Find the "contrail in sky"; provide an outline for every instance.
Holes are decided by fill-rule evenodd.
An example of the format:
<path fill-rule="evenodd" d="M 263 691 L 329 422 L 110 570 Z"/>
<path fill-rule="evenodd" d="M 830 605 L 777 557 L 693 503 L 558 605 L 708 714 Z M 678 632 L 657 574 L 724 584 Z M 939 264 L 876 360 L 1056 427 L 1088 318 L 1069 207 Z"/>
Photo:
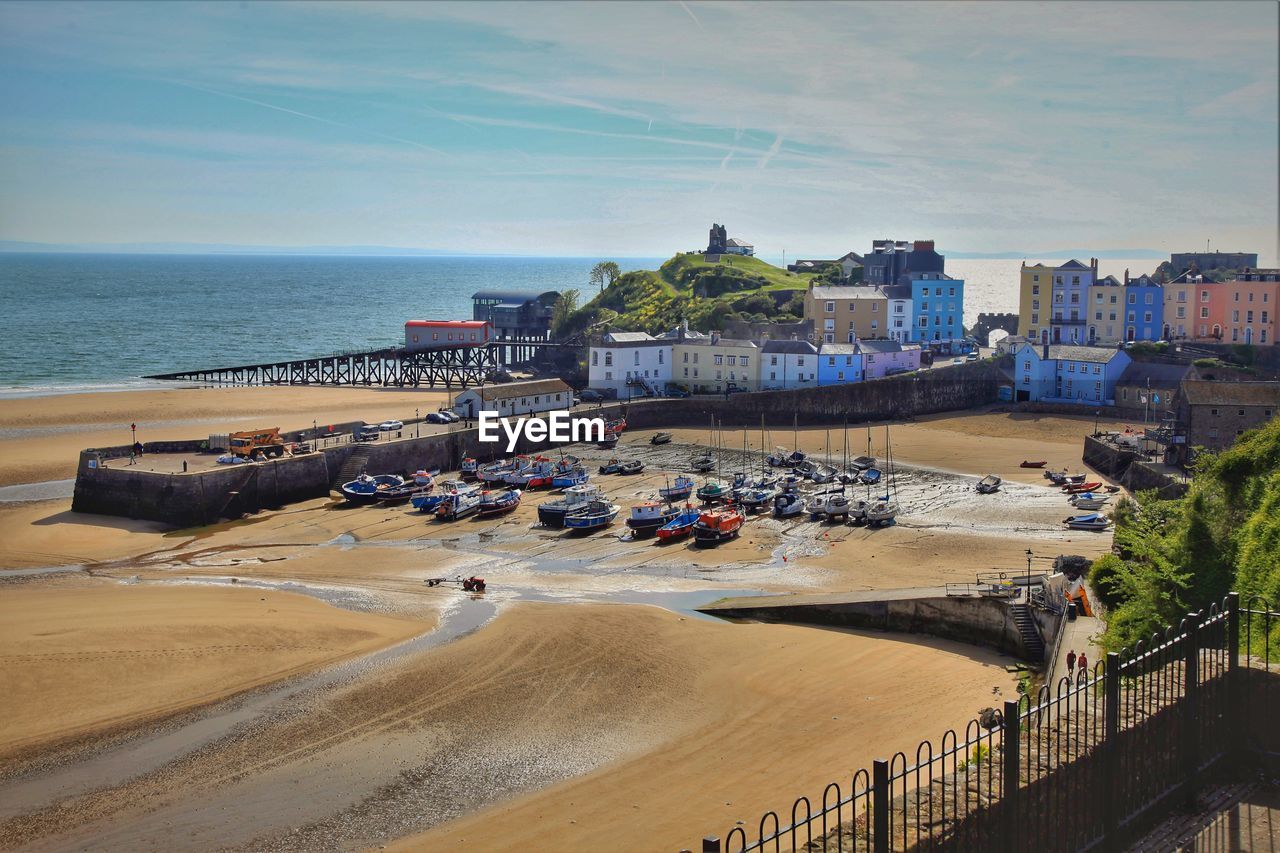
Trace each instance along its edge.
<path fill-rule="evenodd" d="M 676 0 L 679 4 L 701 30 L 703 28 L 699 20 L 697 17 L 683 0 Z"/>

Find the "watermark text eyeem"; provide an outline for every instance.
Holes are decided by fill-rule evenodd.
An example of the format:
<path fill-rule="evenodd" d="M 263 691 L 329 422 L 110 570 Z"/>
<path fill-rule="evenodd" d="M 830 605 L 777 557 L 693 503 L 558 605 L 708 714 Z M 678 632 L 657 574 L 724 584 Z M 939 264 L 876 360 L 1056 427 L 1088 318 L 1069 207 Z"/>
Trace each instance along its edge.
<path fill-rule="evenodd" d="M 602 417 L 587 418 L 573 417 L 567 409 L 547 412 L 545 419 L 536 417 L 514 418 L 501 417 L 496 411 L 480 411 L 478 422 L 478 440 L 485 443 L 500 442 L 504 434 L 507 440 L 506 453 L 514 452 L 522 436 L 530 442 L 582 443 L 603 441 L 607 427 Z"/>

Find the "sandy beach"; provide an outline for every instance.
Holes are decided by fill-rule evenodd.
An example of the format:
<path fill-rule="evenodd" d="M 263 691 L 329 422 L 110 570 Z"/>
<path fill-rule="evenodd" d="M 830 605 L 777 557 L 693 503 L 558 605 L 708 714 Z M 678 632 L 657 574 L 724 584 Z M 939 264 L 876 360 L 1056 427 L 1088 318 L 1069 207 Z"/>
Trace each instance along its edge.
<path fill-rule="evenodd" d="M 11 770 L 0 778 L 0 845 L 184 848 L 291 845 L 357 848 L 398 840 L 404 849 L 527 847 L 596 850 L 619 832 L 674 850 L 806 794 L 880 756 L 959 725 L 1015 691 L 1010 659 L 987 650 L 927 638 L 709 620 L 691 609 L 726 594 L 835 592 L 971 581 L 978 571 L 1025 572 L 1028 547 L 1041 570 L 1059 553 L 1103 554 L 1111 537 L 1062 531 L 1063 499 L 1023 457 L 1078 471 L 1081 437 L 1093 431 L 1093 419 L 1027 415 L 991 410 L 918 419 L 891 429 L 902 517 L 882 530 L 755 517 L 738 538 L 714 549 L 630 540 L 620 520 L 683 467 L 707 430 L 676 430 L 675 443 L 652 449 L 648 431 L 628 432 L 619 451 L 649 462 L 639 477 L 594 477 L 623 508 L 614 529 L 586 537 L 536 526 L 536 494 L 506 517 L 441 524 L 403 507 L 348 508 L 335 499 L 318 499 L 201 529 L 171 531 L 154 524 L 70 513 L 68 499 L 0 504 L 3 634 L 19 687 L 0 709 L 14 722 L 1 745 Z M 42 478 L 131 409 L 146 411 L 172 438 L 269 421 L 288 428 L 322 411 L 335 420 L 404 417 L 405 400 L 435 409 L 442 397 L 346 389 L 187 390 L 38 398 L 0 407 L 5 446 L 6 477 L 23 470 L 10 451 L 18 441 L 35 446 Z M 776 429 L 762 441 L 758 430 L 723 432 L 724 471 L 746 468 L 775 445 L 823 453 L 828 431 Z M 483 574 L 491 585 L 482 597 L 424 579 Z M 976 501 L 971 484 L 989 472 L 1006 478 L 1005 490 Z M 851 453 L 865 453 L 867 428 L 849 429 Z M 872 454 L 884 457 L 884 429 L 872 427 Z M 592 467 L 608 452 L 573 448 Z M 843 430 L 829 435 L 835 460 L 842 456 Z"/>

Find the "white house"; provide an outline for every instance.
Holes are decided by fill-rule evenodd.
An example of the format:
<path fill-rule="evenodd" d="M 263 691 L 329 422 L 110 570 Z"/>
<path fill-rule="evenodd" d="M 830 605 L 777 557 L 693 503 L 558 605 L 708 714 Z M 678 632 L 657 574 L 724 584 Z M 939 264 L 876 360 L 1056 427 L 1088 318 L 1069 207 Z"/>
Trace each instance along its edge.
<path fill-rule="evenodd" d="M 904 284 L 894 284 L 881 288 L 888 301 L 888 317 L 886 321 L 886 337 L 899 343 L 906 343 L 912 339 L 913 325 L 913 305 L 912 286 Z"/>
<path fill-rule="evenodd" d="M 763 390 L 772 390 L 811 387 L 817 386 L 818 350 L 811 342 L 800 340 L 766 340 L 761 347 L 759 363 L 759 387 Z"/>
<path fill-rule="evenodd" d="M 494 411 L 500 416 L 514 416 L 548 411 L 569 409 L 572 404 L 572 389 L 560 379 L 544 379 L 475 387 L 465 390 L 455 398 L 454 411 L 461 416 L 475 418 L 483 411 Z"/>
<path fill-rule="evenodd" d="M 752 256 L 754 253 L 754 246 L 737 238 L 730 238 L 726 241 L 725 248 L 725 253 L 747 256 Z"/>
<path fill-rule="evenodd" d="M 596 390 L 611 389 L 621 397 L 642 396 L 648 393 L 663 393 L 672 377 L 672 349 L 674 341 L 669 338 L 655 338 L 643 332 L 612 331 L 605 334 L 601 344 L 590 348 L 588 366 L 589 387 Z"/>

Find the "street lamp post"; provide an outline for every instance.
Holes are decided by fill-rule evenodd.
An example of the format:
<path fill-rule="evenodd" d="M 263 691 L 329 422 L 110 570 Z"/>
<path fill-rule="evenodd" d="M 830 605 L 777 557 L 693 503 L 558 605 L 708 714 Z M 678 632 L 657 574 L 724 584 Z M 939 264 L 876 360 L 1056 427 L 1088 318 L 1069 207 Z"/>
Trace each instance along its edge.
<path fill-rule="evenodd" d="M 1098 434 L 1098 419 L 1100 414 L 1100 410 L 1095 410 L 1095 426 L 1093 435 L 1096 437 Z"/>
<path fill-rule="evenodd" d="M 318 437 L 318 420 L 313 418 L 313 427 L 312 438 L 313 450 L 318 451 L 320 447 Z"/>
<path fill-rule="evenodd" d="M 1028 603 L 1030 603 L 1031 589 L 1031 570 L 1033 553 L 1031 549 L 1027 549 L 1025 553 L 1027 557 L 1027 577 L 1026 592 Z"/>
<path fill-rule="evenodd" d="M 421 421 L 420 416 L 420 410 L 417 408 L 415 408 L 415 438 L 420 437 L 420 425 Z"/>

